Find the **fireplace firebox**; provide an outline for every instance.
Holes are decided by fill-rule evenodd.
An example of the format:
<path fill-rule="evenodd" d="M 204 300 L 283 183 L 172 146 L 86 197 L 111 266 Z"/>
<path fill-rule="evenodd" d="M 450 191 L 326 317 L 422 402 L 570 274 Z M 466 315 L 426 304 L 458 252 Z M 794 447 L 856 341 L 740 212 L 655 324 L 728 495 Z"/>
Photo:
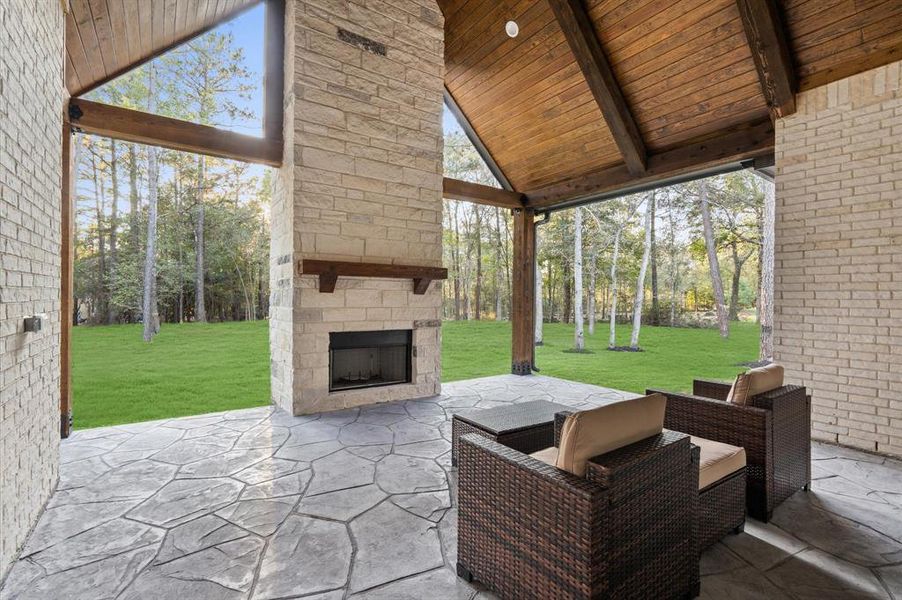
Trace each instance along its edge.
<path fill-rule="evenodd" d="M 339 332 L 330 333 L 329 361 L 330 369 L 330 392 L 362 388 L 408 383 L 412 382 L 412 330 L 385 330 L 383 331 Z"/>

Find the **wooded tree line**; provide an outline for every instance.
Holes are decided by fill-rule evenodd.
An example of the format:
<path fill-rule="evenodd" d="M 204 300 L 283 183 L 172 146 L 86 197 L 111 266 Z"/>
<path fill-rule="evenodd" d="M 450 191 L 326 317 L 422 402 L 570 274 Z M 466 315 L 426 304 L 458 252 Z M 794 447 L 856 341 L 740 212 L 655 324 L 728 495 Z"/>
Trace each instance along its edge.
<path fill-rule="evenodd" d="M 94 324 L 144 322 L 144 338 L 150 340 L 162 322 L 257 319 L 268 316 L 270 171 L 244 164 L 79 134 L 74 143 L 78 220 L 76 242 L 75 321 Z M 537 260 L 537 340 L 541 342 L 541 322 L 576 322 L 574 348 L 582 350 L 586 333 L 593 335 L 598 321 L 609 322 L 609 347 L 638 349 L 641 325 L 716 325 L 726 337 L 731 319 L 761 317 L 764 336 L 770 333 L 767 307 L 772 301 L 772 273 L 760 256 L 772 255 L 773 185 L 745 171 L 558 212 L 539 228 Z M 258 86 L 229 34 L 211 32 L 91 93 L 91 99 L 215 126 L 260 121 L 245 101 Z M 451 200 L 444 202 L 444 260 L 450 275 L 443 287 L 443 317 L 450 319 L 508 319 L 510 314 L 512 247 L 511 215 L 507 210 Z M 462 132 L 452 132 L 445 138 L 445 175 L 493 186 L 498 185 Z M 613 324 L 633 322 L 631 340 L 616 340 Z"/>
<path fill-rule="evenodd" d="M 98 324 L 144 322 L 144 338 L 149 340 L 163 322 L 254 319 L 268 315 L 269 209 L 272 182 L 269 172 L 246 164 L 90 136 L 76 135 L 73 157 L 76 180 L 78 226 L 76 234 L 74 323 Z M 244 66 L 243 52 L 233 47 L 232 35 L 212 32 L 93 91 L 90 99 L 215 126 L 256 120 L 258 116 L 241 107 L 254 86 L 253 75 Z"/>
<path fill-rule="evenodd" d="M 742 171 L 554 213 L 548 222 L 539 226 L 537 260 L 537 340 L 541 342 L 541 322 L 576 323 L 574 349 L 583 349 L 584 324 L 593 335 L 598 320 L 609 322 L 609 347 L 638 349 L 641 324 L 676 326 L 717 326 L 726 338 L 731 320 L 764 318 L 763 328 L 769 337 L 769 310 L 773 281 L 769 262 L 760 260 L 763 251 L 772 253 L 773 184 L 750 172 Z M 509 211 L 449 200 L 445 207 L 445 263 L 450 273 L 444 287 L 444 317 L 452 319 L 505 319 L 509 313 L 511 230 Z M 491 185 L 498 185 L 462 133 L 445 136 L 445 175 Z M 616 340 L 613 323 L 633 323 L 630 342 Z M 761 354 L 770 355 L 768 340 Z"/>

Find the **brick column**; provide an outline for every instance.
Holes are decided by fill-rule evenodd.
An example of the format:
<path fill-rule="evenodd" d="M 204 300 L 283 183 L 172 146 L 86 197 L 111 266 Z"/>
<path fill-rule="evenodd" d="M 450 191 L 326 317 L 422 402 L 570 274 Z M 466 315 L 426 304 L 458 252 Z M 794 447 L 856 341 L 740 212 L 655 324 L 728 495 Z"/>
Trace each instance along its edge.
<path fill-rule="evenodd" d="M 777 122 L 776 133 L 775 314 L 774 341 L 775 359 L 786 366 L 788 382 L 805 384 L 812 392 L 814 438 L 902 456 L 902 243 L 902 202 L 902 148 L 898 142 L 902 133 L 902 63 L 897 62 L 798 95 L 798 112 Z"/>

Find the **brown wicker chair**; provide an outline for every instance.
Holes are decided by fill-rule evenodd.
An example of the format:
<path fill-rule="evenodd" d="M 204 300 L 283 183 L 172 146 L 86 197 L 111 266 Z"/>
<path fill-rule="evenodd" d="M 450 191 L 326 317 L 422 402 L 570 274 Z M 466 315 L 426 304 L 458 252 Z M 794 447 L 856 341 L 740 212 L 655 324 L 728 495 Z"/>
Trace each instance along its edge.
<path fill-rule="evenodd" d="M 746 468 L 742 468 L 698 490 L 697 533 L 699 551 L 704 550 L 729 534 L 737 534 L 743 532 L 746 516 L 745 492 L 746 488 Z M 554 446 L 559 447 L 563 425 L 570 411 L 555 414 L 554 433 Z"/>
<path fill-rule="evenodd" d="M 479 435 L 468 434 L 459 438 L 458 483 L 458 575 L 469 581 L 475 578 L 505 598 L 680 598 L 697 596 L 699 584 L 699 554 L 696 528 L 698 451 L 684 434 L 666 431 L 597 457 L 588 464 L 586 476 L 581 478 Z"/>
<path fill-rule="evenodd" d="M 663 393 L 668 397 L 664 427 L 697 436 L 741 447 L 746 450 L 747 466 L 746 501 L 749 515 L 761 521 L 769 521 L 775 507 L 799 489 L 808 489 L 810 482 L 810 399 L 804 387 L 789 385 L 749 398 L 747 405 L 732 404 L 725 401 L 731 387 L 729 383 L 695 379 L 692 395 L 658 390 L 647 391 Z"/>

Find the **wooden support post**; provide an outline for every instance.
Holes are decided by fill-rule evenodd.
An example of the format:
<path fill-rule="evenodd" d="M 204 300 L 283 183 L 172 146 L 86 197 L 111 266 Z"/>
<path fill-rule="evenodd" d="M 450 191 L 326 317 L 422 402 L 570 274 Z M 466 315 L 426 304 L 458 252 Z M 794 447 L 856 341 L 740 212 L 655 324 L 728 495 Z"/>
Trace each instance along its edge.
<path fill-rule="evenodd" d="M 534 363 L 535 272 L 535 212 L 532 208 L 513 209 L 513 254 L 512 277 L 512 374 L 527 375 L 531 373 Z"/>
<path fill-rule="evenodd" d="M 61 267 L 60 312 L 60 434 L 63 439 L 70 435 L 72 394 L 71 389 L 71 343 L 73 320 L 74 233 L 75 209 L 74 177 L 72 159 L 73 154 L 72 147 L 73 140 L 72 129 L 68 122 L 64 122 L 62 130 L 62 145 L 61 216 Z"/>

